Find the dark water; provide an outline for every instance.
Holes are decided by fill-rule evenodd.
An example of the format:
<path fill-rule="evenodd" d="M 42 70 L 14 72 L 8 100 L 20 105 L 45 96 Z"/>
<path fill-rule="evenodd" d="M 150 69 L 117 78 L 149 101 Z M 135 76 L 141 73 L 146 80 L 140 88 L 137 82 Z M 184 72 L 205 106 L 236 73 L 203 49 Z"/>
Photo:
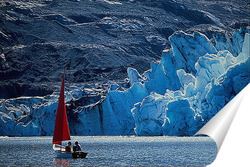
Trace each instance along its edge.
<path fill-rule="evenodd" d="M 105 136 L 85 137 L 73 136 L 72 141 L 78 140 L 81 145 L 83 150 L 89 152 L 86 159 L 60 159 L 56 157 L 56 155 L 52 149 L 52 137 L 0 137 L 0 166 L 77 166 L 205 166 L 213 162 L 217 154 L 217 148 L 215 142 L 207 137 L 151 137 Z"/>

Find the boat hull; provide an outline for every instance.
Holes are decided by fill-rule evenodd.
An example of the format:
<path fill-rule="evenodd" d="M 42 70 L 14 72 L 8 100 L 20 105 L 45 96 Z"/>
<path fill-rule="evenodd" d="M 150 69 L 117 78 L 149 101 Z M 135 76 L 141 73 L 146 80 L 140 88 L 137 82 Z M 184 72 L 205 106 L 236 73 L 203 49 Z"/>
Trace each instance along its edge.
<path fill-rule="evenodd" d="M 72 155 L 73 158 L 86 158 L 86 157 L 88 153 L 89 152 L 73 152 Z"/>
<path fill-rule="evenodd" d="M 89 152 L 65 152 L 55 151 L 56 154 L 58 158 L 65 158 L 63 159 L 72 158 L 86 158 L 86 157 L 88 153 Z"/>
<path fill-rule="evenodd" d="M 70 153 L 65 152 L 55 151 L 57 158 L 61 158 L 65 159 L 69 158 L 73 158 L 72 155 L 72 153 L 68 152 Z"/>

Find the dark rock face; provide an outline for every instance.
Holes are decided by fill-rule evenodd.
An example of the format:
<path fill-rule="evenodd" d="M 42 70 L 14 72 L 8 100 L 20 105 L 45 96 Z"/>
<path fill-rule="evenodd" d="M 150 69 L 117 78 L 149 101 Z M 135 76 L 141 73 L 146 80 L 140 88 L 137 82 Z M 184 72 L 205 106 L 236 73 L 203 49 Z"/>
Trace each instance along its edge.
<path fill-rule="evenodd" d="M 56 88 L 57 82 L 61 82 L 61 78 L 64 65 L 67 69 L 66 78 L 67 82 L 73 83 L 92 82 L 105 82 L 109 80 L 120 80 L 126 77 L 126 71 L 127 67 L 134 67 L 140 72 L 147 70 L 151 61 L 160 59 L 162 50 L 170 45 L 167 39 L 175 30 L 193 31 L 196 30 L 203 32 L 208 36 L 215 31 L 230 31 L 241 26 L 247 26 L 249 15 L 249 6 L 246 1 L 221 1 L 209 0 L 205 1 L 195 0 L 188 1 L 180 0 L 140 0 L 136 1 L 120 0 L 109 0 L 105 1 L 99 0 L 82 0 L 78 1 L 66 0 L 50 0 L 26 1 L 20 0 L 10 1 L 4 0 L 0 2 L 0 98 L 8 98 L 12 97 L 42 95 L 51 94 Z"/>

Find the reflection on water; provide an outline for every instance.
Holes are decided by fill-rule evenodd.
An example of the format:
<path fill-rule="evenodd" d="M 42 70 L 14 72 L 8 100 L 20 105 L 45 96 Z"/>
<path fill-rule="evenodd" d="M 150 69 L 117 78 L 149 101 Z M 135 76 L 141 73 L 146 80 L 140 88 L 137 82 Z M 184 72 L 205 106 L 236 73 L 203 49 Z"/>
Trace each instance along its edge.
<path fill-rule="evenodd" d="M 56 159 L 56 158 L 52 161 L 54 162 L 54 166 L 59 167 L 63 167 L 70 166 L 70 161 L 66 159 Z"/>
<path fill-rule="evenodd" d="M 146 137 L 124 136 L 89 136 L 85 137 L 73 136 L 72 141 L 78 140 L 82 147 L 83 151 L 89 152 L 86 159 L 61 159 L 57 158 L 55 153 L 52 148 L 52 137 L 0 137 L 0 164 L 4 166 L 58 166 L 62 167 L 67 166 L 205 166 L 213 162 L 217 154 L 217 150 L 216 143 L 207 137 L 168 137 L 164 136 L 158 137 Z M 67 142 L 63 143 L 66 145 Z"/>

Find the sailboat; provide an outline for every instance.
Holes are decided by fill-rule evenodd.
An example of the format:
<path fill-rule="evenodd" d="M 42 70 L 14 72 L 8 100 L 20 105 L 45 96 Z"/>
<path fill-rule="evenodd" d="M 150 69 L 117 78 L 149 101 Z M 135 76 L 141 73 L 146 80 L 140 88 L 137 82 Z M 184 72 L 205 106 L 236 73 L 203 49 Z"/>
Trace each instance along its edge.
<path fill-rule="evenodd" d="M 70 140 L 70 135 L 67 117 L 65 103 L 64 91 L 65 73 L 65 68 L 64 71 L 62 83 L 61 87 L 60 94 L 57 111 L 55 124 L 53 138 L 53 150 L 56 152 L 57 156 L 57 157 L 64 158 L 84 158 L 86 157 L 88 153 L 86 152 L 79 151 L 75 152 L 66 152 L 65 148 L 66 147 L 62 146 L 62 141 L 65 141 Z"/>

